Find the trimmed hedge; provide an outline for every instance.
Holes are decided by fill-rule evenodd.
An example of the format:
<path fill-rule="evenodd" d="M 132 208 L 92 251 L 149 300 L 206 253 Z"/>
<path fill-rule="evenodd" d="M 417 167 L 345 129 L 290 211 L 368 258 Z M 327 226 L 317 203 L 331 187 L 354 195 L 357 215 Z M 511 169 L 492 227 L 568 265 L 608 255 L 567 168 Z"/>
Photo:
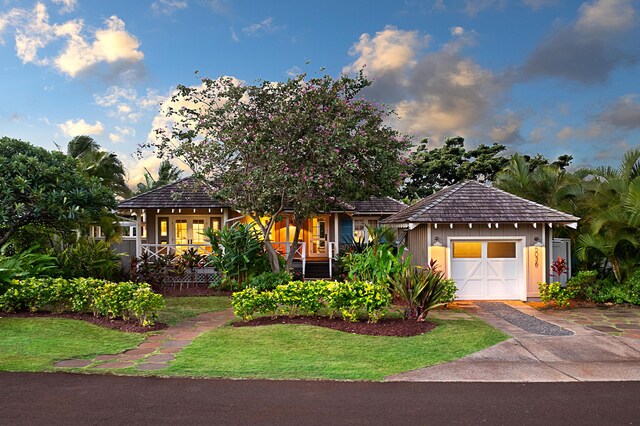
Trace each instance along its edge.
<path fill-rule="evenodd" d="M 315 315 L 323 308 L 329 309 L 332 316 L 338 311 L 345 321 L 357 321 L 357 311 L 366 310 L 369 322 L 377 322 L 382 315 L 382 310 L 390 305 L 392 299 L 387 287 L 364 281 L 337 282 L 333 281 L 316 280 L 314 281 L 293 281 L 283 285 L 279 285 L 272 291 L 261 292 L 251 287 L 233 294 L 232 303 L 235 315 L 247 320 L 252 319 L 255 314 L 269 314 L 274 315 L 278 313 L 294 316 L 300 313 Z"/>
<path fill-rule="evenodd" d="M 13 280 L 8 287 L 4 294 L 0 296 L 0 311 L 12 312 L 23 311 L 47 311 L 59 313 L 68 312 L 91 312 L 96 316 L 106 316 L 110 318 L 120 318 L 127 320 L 134 318 L 143 326 L 152 325 L 157 317 L 158 310 L 164 307 L 164 301 L 161 295 L 154 293 L 148 284 L 144 283 L 124 282 L 117 283 L 91 278 L 77 278 L 69 280 L 61 278 L 32 278 L 24 280 Z"/>

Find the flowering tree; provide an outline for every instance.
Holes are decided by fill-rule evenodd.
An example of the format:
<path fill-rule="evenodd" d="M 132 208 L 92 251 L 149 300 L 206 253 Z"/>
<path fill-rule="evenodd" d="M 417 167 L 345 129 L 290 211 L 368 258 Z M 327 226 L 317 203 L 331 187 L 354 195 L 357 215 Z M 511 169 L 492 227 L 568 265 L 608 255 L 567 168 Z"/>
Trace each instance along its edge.
<path fill-rule="evenodd" d="M 401 156 L 408 145 L 408 139 L 384 124 L 384 118 L 391 113 L 388 109 L 355 96 L 370 83 L 361 73 L 354 78 L 342 74 L 337 80 L 327 75 L 309 79 L 302 75 L 282 83 L 263 81 L 256 85 L 244 85 L 231 78 L 203 79 L 199 87 L 180 86 L 165 111 L 172 124 L 156 130 L 158 137 L 153 146 L 160 157 L 180 157 L 210 189 L 212 194 L 225 200 L 234 208 L 251 217 L 261 229 L 273 272 L 279 271 L 278 256 L 269 239 L 270 231 L 286 209 L 292 209 L 296 228 L 287 267 L 291 266 L 303 221 L 318 213 L 334 208 L 344 199 L 361 199 L 372 195 L 393 193 L 400 180 Z"/>

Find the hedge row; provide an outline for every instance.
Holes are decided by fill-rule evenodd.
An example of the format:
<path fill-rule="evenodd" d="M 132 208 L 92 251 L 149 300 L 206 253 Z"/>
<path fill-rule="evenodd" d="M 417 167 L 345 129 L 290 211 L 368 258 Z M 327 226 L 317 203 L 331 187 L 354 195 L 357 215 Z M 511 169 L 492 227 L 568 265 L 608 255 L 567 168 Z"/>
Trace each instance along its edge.
<path fill-rule="evenodd" d="M 96 316 L 106 316 L 110 318 L 120 318 L 127 320 L 135 317 L 142 326 L 152 325 L 157 317 L 158 310 L 164 307 L 164 301 L 161 295 L 154 293 L 148 284 L 144 283 L 124 282 L 117 283 L 91 278 L 77 278 L 69 280 L 61 278 L 31 278 L 24 280 L 13 280 L 4 294 L 0 296 L 0 311 L 12 312 L 23 311 L 46 311 L 59 313 L 70 312 L 91 312 Z"/>
<path fill-rule="evenodd" d="M 257 289 L 250 287 L 244 290 L 233 294 L 232 303 L 234 314 L 246 320 L 251 320 L 256 313 L 276 315 L 277 313 L 292 316 L 302 313 L 310 315 L 316 315 L 322 307 L 328 309 L 332 316 L 339 312 L 345 321 L 357 322 L 357 312 L 361 310 L 366 311 L 370 322 L 377 322 L 382 315 L 383 309 L 390 306 L 392 298 L 387 287 L 361 281 L 341 282 L 317 280 L 315 281 L 293 281 L 283 285 L 279 285 L 272 291 L 261 292 Z"/>

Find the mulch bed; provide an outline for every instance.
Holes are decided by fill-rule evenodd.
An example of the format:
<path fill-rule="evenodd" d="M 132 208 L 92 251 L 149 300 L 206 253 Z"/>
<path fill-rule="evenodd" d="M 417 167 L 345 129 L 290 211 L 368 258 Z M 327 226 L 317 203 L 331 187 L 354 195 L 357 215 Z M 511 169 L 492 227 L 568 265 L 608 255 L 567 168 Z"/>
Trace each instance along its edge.
<path fill-rule="evenodd" d="M 151 331 L 156 331 L 166 329 L 169 325 L 162 323 L 157 323 L 152 326 L 142 326 L 136 322 L 132 321 L 125 321 L 121 319 L 111 319 L 104 317 L 95 317 L 91 314 L 85 313 L 58 313 L 38 312 L 34 313 L 24 312 L 10 313 L 4 312 L 0 312 L 0 318 L 5 317 L 32 318 L 40 317 L 55 318 L 60 318 L 80 320 L 107 328 L 126 332 L 143 333 Z"/>
<path fill-rule="evenodd" d="M 234 322 L 233 326 L 238 327 L 259 326 L 281 324 L 298 324 L 318 326 L 355 334 L 359 334 L 377 336 L 386 336 L 407 337 L 419 335 L 433 330 L 437 325 L 431 322 L 418 322 L 414 320 L 406 320 L 395 318 L 385 318 L 381 319 L 376 323 L 358 322 L 352 323 L 336 318 L 301 316 L 296 317 L 280 316 L 276 317 L 261 317 L 248 321 Z"/>

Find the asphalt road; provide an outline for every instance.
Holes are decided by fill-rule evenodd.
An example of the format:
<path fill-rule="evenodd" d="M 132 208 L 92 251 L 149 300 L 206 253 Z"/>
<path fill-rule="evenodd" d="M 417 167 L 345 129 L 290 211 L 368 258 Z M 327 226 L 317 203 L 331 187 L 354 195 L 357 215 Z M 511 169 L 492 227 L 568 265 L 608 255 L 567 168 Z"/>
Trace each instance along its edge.
<path fill-rule="evenodd" d="M 615 425 L 640 423 L 640 382 L 504 384 L 500 383 L 380 383 L 357 382 L 229 380 L 128 377 L 55 373 L 0 373 L 0 425 L 75 424 L 281 424 L 304 425 L 358 424 L 375 425 L 473 424 L 544 425 L 561 424 L 574 425 Z"/>

